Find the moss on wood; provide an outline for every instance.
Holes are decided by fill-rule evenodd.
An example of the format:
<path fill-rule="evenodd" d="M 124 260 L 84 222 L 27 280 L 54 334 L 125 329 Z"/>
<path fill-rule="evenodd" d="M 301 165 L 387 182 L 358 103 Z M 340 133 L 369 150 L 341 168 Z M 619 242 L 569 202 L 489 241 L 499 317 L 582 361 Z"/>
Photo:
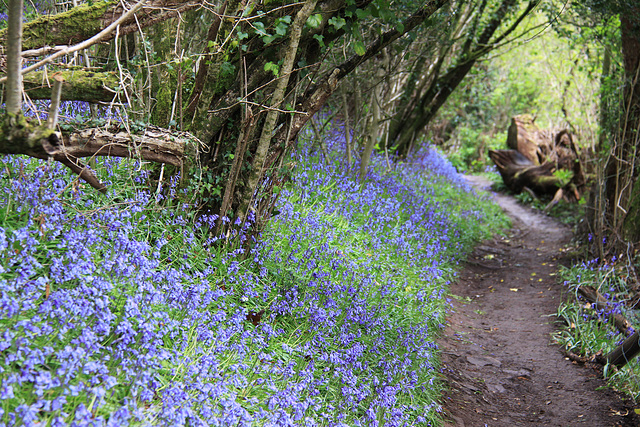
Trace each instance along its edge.
<path fill-rule="evenodd" d="M 23 50 L 39 48 L 45 46 L 64 45 L 73 44 L 91 37 L 104 28 L 104 14 L 118 4 L 118 1 L 96 1 L 91 7 L 87 4 L 80 5 L 68 11 L 54 15 L 44 15 L 24 25 L 23 34 Z M 4 44 L 6 36 L 6 30 L 1 30 L 0 35 L 0 44 Z"/>
<path fill-rule="evenodd" d="M 628 242 L 635 243 L 640 243 L 640 180 L 636 178 L 633 189 L 630 202 L 623 226 L 623 236 Z"/>
<path fill-rule="evenodd" d="M 116 72 L 98 72 L 83 70 L 66 70 L 57 72 L 64 78 L 61 99 L 65 101 L 73 100 L 90 102 L 94 103 L 103 102 L 109 102 L 113 100 L 115 94 L 120 86 L 120 81 Z M 46 77 L 43 71 L 30 73 L 24 76 L 24 88 L 28 95 L 33 99 L 50 99 L 51 95 L 51 87 L 53 83 L 50 78 L 53 73 L 49 72 Z"/>
<path fill-rule="evenodd" d="M 19 113 L 15 115 L 8 113 L 0 121 L 0 153 L 5 154 L 24 154 L 46 156 L 46 151 L 42 144 L 45 142 L 56 144 L 58 139 L 53 130 L 41 125 L 36 121 L 31 121 Z"/>

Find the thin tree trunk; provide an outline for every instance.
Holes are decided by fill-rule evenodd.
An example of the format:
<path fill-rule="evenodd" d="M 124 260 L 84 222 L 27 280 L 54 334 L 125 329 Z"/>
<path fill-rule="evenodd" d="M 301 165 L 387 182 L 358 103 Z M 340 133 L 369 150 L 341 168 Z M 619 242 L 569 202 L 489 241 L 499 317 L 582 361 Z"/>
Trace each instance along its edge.
<path fill-rule="evenodd" d="M 8 78 L 7 82 L 6 107 L 8 113 L 16 114 L 21 110 L 22 88 L 21 61 L 22 62 L 21 54 L 22 48 L 22 20 L 23 0 L 10 0 L 8 11 L 8 29 L 7 52 L 7 74 Z"/>
<path fill-rule="evenodd" d="M 344 84 L 342 86 L 342 97 L 344 112 L 344 122 L 345 144 L 348 168 L 350 168 L 352 163 L 351 142 L 350 126 L 349 113 L 349 106 L 347 98 L 346 88 Z"/>
<path fill-rule="evenodd" d="M 278 110 L 285 96 L 285 92 L 288 85 L 293 68 L 304 25 L 316 6 L 317 0 L 307 0 L 297 14 L 291 26 L 290 39 L 279 75 L 280 75 L 271 100 L 271 108 L 268 112 L 262 130 L 254 157 L 251 170 L 248 181 L 248 185 L 244 192 L 239 213 L 245 221 L 253 196 L 263 175 L 263 169 L 277 120 L 280 114 Z"/>

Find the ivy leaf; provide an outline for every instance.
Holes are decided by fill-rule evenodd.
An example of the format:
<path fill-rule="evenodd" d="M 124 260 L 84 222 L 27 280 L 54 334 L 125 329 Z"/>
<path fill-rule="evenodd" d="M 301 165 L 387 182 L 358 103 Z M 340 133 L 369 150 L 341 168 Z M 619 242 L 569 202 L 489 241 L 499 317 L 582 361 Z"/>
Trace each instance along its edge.
<path fill-rule="evenodd" d="M 275 30 L 276 34 L 283 36 L 286 34 L 288 28 L 288 24 L 287 24 L 284 22 L 280 22 L 276 25 Z"/>
<path fill-rule="evenodd" d="M 362 20 L 366 18 L 371 16 L 371 13 L 372 12 L 361 9 L 356 9 L 356 15 L 358 19 Z"/>
<path fill-rule="evenodd" d="M 309 16 L 309 17 L 306 22 L 307 25 L 312 28 L 317 28 L 321 25 L 322 21 L 322 15 L 320 14 L 316 14 Z"/>
<path fill-rule="evenodd" d="M 360 56 L 363 56 L 366 52 L 366 50 L 363 42 L 359 40 L 354 42 L 354 49 L 356 54 Z"/>
<path fill-rule="evenodd" d="M 323 47 L 325 46 L 324 41 L 324 36 L 319 34 L 316 34 L 312 37 L 317 40 L 320 46 Z"/>
<path fill-rule="evenodd" d="M 236 70 L 236 68 L 232 63 L 228 62 L 225 62 L 221 64 L 220 69 L 221 75 L 226 76 L 230 76 L 235 74 Z"/>
<path fill-rule="evenodd" d="M 276 64 L 272 62 L 267 62 L 264 66 L 264 70 L 266 71 L 270 71 L 277 77 L 279 73 L 279 66 Z"/>
<path fill-rule="evenodd" d="M 249 34 L 238 30 L 237 35 L 238 35 L 238 39 L 241 40 L 245 39 L 249 37 Z"/>
<path fill-rule="evenodd" d="M 265 35 L 267 36 L 263 36 L 262 39 L 265 44 L 269 44 L 270 43 L 279 37 L 275 35 Z"/>
<path fill-rule="evenodd" d="M 265 28 L 265 24 L 259 21 L 254 23 L 254 27 L 256 32 L 259 36 L 267 36 L 268 34 Z"/>
<path fill-rule="evenodd" d="M 331 25 L 337 30 L 341 29 L 342 27 L 346 25 L 346 22 L 344 18 L 340 17 L 333 17 L 327 22 Z"/>

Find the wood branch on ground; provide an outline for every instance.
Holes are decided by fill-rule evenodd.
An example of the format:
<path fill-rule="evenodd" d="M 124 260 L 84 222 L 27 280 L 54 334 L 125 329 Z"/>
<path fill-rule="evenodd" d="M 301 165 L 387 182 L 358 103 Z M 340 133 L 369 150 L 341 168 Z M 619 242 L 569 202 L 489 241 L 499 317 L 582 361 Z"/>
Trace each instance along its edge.
<path fill-rule="evenodd" d="M 66 70 L 56 71 L 55 74 L 60 75 L 64 80 L 61 97 L 61 101 L 84 101 L 92 103 L 108 103 L 113 101 L 120 86 L 120 80 L 116 72 L 99 72 L 83 69 Z M 51 96 L 51 89 L 53 85 L 52 72 L 37 71 L 26 75 L 23 78 L 24 89 L 29 98 L 34 99 L 49 99 Z"/>
<path fill-rule="evenodd" d="M 619 368 L 623 367 L 637 355 L 640 353 L 640 341 L 639 343 L 640 335 L 636 330 L 632 335 L 628 336 L 622 344 L 605 356 L 604 361 Z"/>
<path fill-rule="evenodd" d="M 163 163 L 188 169 L 196 158 L 197 141 L 187 133 L 171 131 L 155 127 L 147 127 L 142 134 L 134 134 L 120 130 L 112 130 L 101 128 L 84 129 L 63 134 L 50 129 L 34 120 L 30 120 L 20 115 L 7 114 L 0 122 L 0 154 L 22 154 L 41 159 L 53 159 L 62 163 L 88 182 L 93 187 L 101 191 L 106 191 L 104 187 L 90 169 L 86 168 L 79 159 L 83 158 L 101 156 L 136 158 L 157 163 Z"/>
<path fill-rule="evenodd" d="M 576 291 L 589 302 L 590 307 L 598 311 L 603 311 L 608 318 L 614 320 L 614 325 L 619 332 L 627 337 L 631 332 L 632 328 L 631 324 L 624 316 L 619 313 L 613 313 L 613 304 L 608 301 L 597 289 L 591 286 L 582 285 Z"/>
<path fill-rule="evenodd" d="M 535 123 L 535 119 L 529 115 L 521 115 L 513 118 L 508 131 L 507 142 L 508 150 L 490 150 L 489 155 L 501 175 L 506 186 L 513 191 L 518 193 L 527 188 L 531 189 L 538 195 L 548 195 L 557 198 L 561 198 L 574 202 L 579 200 L 586 184 L 586 180 L 582 169 L 579 153 L 572 136 L 567 130 L 554 131 L 548 130 L 540 130 Z"/>

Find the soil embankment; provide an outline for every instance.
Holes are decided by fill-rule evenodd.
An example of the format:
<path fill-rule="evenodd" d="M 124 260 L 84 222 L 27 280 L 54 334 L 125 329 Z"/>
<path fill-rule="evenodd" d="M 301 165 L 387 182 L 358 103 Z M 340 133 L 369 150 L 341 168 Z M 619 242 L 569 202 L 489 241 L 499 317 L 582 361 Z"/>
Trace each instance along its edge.
<path fill-rule="evenodd" d="M 449 387 L 445 394 L 443 404 L 449 426 L 594 426 L 635 426 L 640 424 L 632 405 L 611 389 L 601 389 L 605 384 L 596 368 L 574 364 L 563 356 L 558 346 L 552 344 L 551 334 L 554 330 L 555 314 L 564 290 L 556 274 L 563 255 L 563 249 L 570 241 L 572 235 L 568 228 L 549 218 L 517 203 L 512 197 L 494 194 L 494 199 L 512 219 L 513 227 L 505 238 L 497 237 L 478 246 L 451 288 L 453 309 L 448 318 L 448 325 L 439 343 L 442 350 L 443 372 Z M 477 177 L 469 177 L 476 187 L 487 189 L 489 183 Z"/>

